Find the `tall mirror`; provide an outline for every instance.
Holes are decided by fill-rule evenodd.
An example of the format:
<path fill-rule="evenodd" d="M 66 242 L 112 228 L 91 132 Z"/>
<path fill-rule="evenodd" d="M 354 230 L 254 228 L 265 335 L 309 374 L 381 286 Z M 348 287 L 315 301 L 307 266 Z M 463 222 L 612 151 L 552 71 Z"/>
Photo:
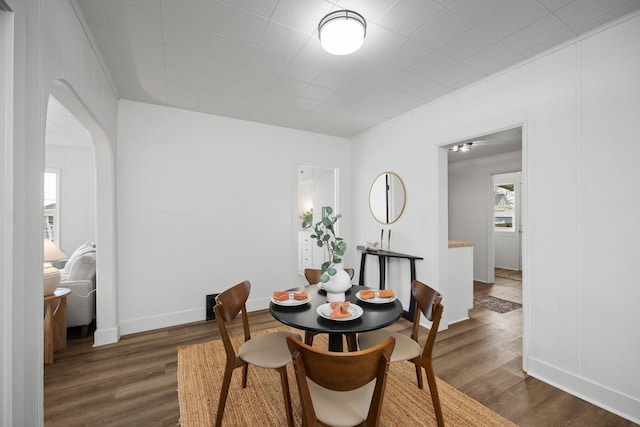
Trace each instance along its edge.
<path fill-rule="evenodd" d="M 391 224 L 398 220 L 404 211 L 406 200 L 406 192 L 404 184 L 400 177 L 396 174 L 392 172 L 382 172 L 373 182 L 370 190 L 369 199 L 370 209 L 372 214 L 377 221 L 384 224 Z"/>
<path fill-rule="evenodd" d="M 331 206 L 338 213 L 337 198 L 337 169 L 333 168 L 310 166 L 298 166 L 298 203 L 297 207 L 298 219 L 296 226 L 298 234 L 298 273 L 304 274 L 304 268 L 320 268 L 325 261 L 326 254 L 324 249 L 317 246 L 311 239 L 312 229 L 303 229 L 302 224 L 304 220 L 312 224 L 321 221 L 324 207 Z"/>

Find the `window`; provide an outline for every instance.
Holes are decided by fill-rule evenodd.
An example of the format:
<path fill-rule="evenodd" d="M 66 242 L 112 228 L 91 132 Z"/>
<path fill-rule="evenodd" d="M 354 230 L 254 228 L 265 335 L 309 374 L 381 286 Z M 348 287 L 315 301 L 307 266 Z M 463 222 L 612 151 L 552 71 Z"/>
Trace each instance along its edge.
<path fill-rule="evenodd" d="M 504 183 L 494 185 L 494 222 L 496 231 L 508 231 L 513 232 L 515 227 L 515 198 L 514 183 Z"/>
<path fill-rule="evenodd" d="M 44 239 L 48 239 L 59 245 L 59 171 L 54 169 L 47 169 L 44 174 Z"/>

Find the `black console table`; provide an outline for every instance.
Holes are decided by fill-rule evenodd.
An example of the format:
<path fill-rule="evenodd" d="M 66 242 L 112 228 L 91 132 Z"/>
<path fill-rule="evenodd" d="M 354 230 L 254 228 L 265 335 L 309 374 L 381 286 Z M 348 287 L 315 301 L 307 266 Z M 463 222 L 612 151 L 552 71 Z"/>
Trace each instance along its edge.
<path fill-rule="evenodd" d="M 364 286 L 364 277 L 366 257 L 368 255 L 377 256 L 379 263 L 379 274 L 380 278 L 379 283 L 379 289 L 385 289 L 386 285 L 385 281 L 386 275 L 386 258 L 393 258 L 408 259 L 410 264 L 411 281 L 416 280 L 416 274 L 415 261 L 424 259 L 421 257 L 383 250 L 374 250 L 368 249 L 363 246 L 357 246 L 357 250 L 362 253 L 361 258 L 361 262 L 359 278 L 359 285 Z M 415 309 L 415 302 L 412 294 L 410 294 L 410 302 L 408 311 L 403 311 L 403 317 L 412 322 Z"/>

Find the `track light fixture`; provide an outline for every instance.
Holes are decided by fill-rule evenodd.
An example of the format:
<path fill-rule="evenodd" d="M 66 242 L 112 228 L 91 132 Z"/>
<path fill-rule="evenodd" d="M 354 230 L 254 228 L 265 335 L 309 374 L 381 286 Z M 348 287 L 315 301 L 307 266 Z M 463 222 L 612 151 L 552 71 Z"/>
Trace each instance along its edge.
<path fill-rule="evenodd" d="M 460 144 L 449 147 L 449 151 L 456 152 L 465 152 L 471 150 L 473 143 L 462 143 L 464 144 Z"/>

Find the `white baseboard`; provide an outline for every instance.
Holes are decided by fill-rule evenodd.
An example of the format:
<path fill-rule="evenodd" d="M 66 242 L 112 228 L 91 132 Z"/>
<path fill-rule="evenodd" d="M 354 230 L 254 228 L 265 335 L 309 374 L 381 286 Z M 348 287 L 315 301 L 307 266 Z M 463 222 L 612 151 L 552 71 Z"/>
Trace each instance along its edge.
<path fill-rule="evenodd" d="M 449 321 L 448 324 L 450 325 L 467 320 L 469 320 L 469 319 L 468 315 L 467 317 L 463 317 L 458 319 Z"/>
<path fill-rule="evenodd" d="M 205 308 L 201 307 L 192 309 L 155 316 L 134 319 L 122 320 L 120 324 L 120 330 L 122 335 L 126 335 L 179 325 L 193 322 L 204 321 L 206 318 Z M 249 299 L 246 304 L 248 312 L 269 308 L 268 307 L 271 298 L 261 298 L 259 299 Z"/>
<path fill-rule="evenodd" d="M 94 347 L 109 344 L 115 343 L 119 340 L 120 334 L 119 328 L 110 328 L 108 329 L 97 329 L 94 333 Z"/>
<path fill-rule="evenodd" d="M 193 309 L 159 315 L 150 317 L 122 320 L 120 326 L 122 335 L 126 335 L 179 325 L 189 323 L 205 320 L 205 312 L 204 307 Z"/>
<path fill-rule="evenodd" d="M 528 373 L 529 375 L 578 397 L 635 423 L 640 425 L 640 400 L 573 374 L 549 365 L 535 358 L 529 357 L 528 362 Z"/>

